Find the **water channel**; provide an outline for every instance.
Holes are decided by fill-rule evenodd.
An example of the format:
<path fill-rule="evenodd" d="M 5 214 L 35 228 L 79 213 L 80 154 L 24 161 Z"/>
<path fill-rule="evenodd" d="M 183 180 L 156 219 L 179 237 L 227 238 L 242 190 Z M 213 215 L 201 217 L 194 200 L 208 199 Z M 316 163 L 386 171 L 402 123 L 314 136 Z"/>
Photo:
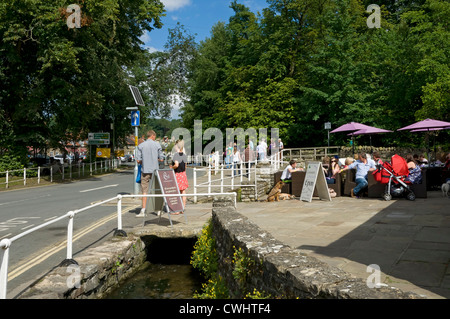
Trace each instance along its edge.
<path fill-rule="evenodd" d="M 164 239 L 153 237 L 144 239 L 147 244 L 147 260 L 134 275 L 127 279 L 118 287 L 108 295 L 105 299 L 192 299 L 195 292 L 201 290 L 201 284 L 203 279 L 196 269 L 190 265 L 190 258 L 196 238 L 190 239 Z"/>

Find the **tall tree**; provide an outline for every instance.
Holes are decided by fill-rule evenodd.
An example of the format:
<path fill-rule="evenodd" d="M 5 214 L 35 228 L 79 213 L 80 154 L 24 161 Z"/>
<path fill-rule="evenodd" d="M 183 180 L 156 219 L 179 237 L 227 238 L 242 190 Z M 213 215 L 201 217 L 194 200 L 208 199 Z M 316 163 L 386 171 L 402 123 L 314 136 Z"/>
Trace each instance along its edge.
<path fill-rule="evenodd" d="M 3 142 L 9 150 L 13 147 L 20 148 L 31 145 L 44 146 L 48 141 L 53 147 L 74 139 L 85 138 L 88 132 L 93 130 L 110 131 L 111 123 L 115 123 L 117 136 L 124 135 L 125 126 L 119 121 L 126 117 L 125 107 L 132 99 L 126 84 L 133 83 L 133 78 L 127 70 L 142 53 L 140 36 L 146 31 L 161 27 L 160 17 L 163 13 L 163 4 L 157 0 L 80 0 L 76 1 L 56 0 L 52 1 L 36 0 L 13 0 L 0 2 L 0 105 L 10 134 Z M 65 9 L 73 2 L 81 7 L 81 28 L 68 29 L 67 20 L 71 13 Z"/>

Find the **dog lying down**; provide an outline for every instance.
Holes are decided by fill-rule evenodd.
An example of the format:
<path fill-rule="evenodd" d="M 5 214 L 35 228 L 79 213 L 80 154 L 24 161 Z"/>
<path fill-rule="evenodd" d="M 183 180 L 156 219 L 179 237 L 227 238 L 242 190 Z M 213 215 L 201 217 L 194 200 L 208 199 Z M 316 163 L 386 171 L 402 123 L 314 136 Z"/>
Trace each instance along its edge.
<path fill-rule="evenodd" d="M 282 181 L 278 181 L 273 187 L 269 193 L 266 200 L 264 201 L 270 202 L 282 200 L 285 200 L 294 199 L 295 197 L 296 196 L 285 193 L 281 193 L 281 190 L 285 183 Z"/>

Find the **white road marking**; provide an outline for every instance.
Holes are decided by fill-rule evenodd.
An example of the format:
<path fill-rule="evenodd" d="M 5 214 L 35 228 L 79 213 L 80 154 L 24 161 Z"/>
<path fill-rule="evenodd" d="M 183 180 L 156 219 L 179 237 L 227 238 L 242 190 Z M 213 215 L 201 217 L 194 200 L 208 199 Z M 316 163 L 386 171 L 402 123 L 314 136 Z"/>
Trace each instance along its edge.
<path fill-rule="evenodd" d="M 2 240 L 2 239 L 10 237 L 12 234 L 13 233 L 8 233 L 10 234 L 5 235 L 2 237 L 0 237 L 0 240 Z"/>
<path fill-rule="evenodd" d="M 27 226 L 23 228 L 20 229 L 23 230 L 24 230 L 32 227 L 36 225 L 33 224 L 28 226 Z"/>
<path fill-rule="evenodd" d="M 109 185 L 101 187 L 91 189 L 80 191 L 80 193 L 88 192 L 97 190 L 106 188 L 115 187 L 116 187 L 120 184 L 116 184 L 112 185 Z"/>
<path fill-rule="evenodd" d="M 45 197 L 50 197 L 51 195 L 49 194 L 45 194 L 47 195 L 44 195 L 32 198 L 23 199 L 15 201 L 8 202 L 2 203 L 0 203 L 0 206 L 9 204 L 13 204 L 22 202 L 26 201 L 33 200 Z"/>

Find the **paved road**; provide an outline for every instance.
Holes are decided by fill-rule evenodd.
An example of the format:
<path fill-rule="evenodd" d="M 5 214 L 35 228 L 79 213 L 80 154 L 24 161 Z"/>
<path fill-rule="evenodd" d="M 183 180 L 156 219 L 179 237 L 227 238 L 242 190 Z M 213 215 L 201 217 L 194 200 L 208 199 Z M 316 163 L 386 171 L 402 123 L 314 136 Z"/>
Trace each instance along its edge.
<path fill-rule="evenodd" d="M 114 197 L 118 194 L 129 194 L 133 192 L 133 170 L 126 170 L 117 173 L 104 175 L 85 180 L 68 183 L 0 192 L 0 238 L 10 238 L 34 227 L 61 216 L 72 210 L 83 208 L 96 202 Z M 8 292 L 8 298 L 13 297 L 42 274 L 48 271 L 66 258 L 66 246 L 64 242 L 67 238 L 67 220 L 63 219 L 12 243 L 10 250 Z M 114 202 L 110 204 L 99 206 L 78 214 L 74 217 L 74 241 L 73 252 L 74 256 L 82 250 L 95 243 L 111 236 L 117 226 L 117 212 Z M 130 218 L 123 218 L 123 229 L 137 226 L 141 221 L 133 216 L 139 211 L 135 201 L 127 204 L 124 199 L 123 215 Z"/>

